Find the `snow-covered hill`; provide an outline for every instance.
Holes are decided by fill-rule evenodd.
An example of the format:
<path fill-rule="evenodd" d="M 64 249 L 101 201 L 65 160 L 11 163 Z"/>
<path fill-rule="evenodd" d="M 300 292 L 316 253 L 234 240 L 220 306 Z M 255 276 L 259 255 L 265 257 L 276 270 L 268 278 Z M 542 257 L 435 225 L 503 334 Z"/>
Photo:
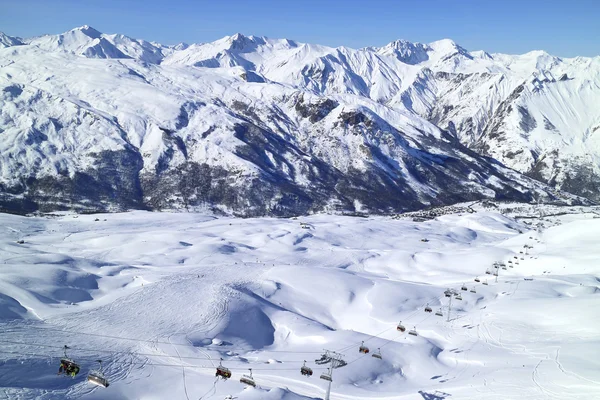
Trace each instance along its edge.
<path fill-rule="evenodd" d="M 244 219 L 222 218 L 196 213 L 132 213 L 27 217 L 0 214 L 0 399 L 195 399 L 286 400 L 323 398 L 328 382 L 318 378 L 328 366 L 315 363 L 325 349 L 341 352 L 347 365 L 333 371 L 332 399 L 428 400 L 497 399 L 591 399 L 600 398 L 599 365 L 600 331 L 597 324 L 600 269 L 598 265 L 600 225 L 597 209 L 486 203 L 437 211 L 439 216 L 426 222 L 412 222 L 412 216 L 361 218 L 321 215 L 292 219 L 256 218 Z M 56 375 L 64 345 L 69 345 L 68 355 L 82 367 L 75 379 Z M 99 358 L 111 386 L 99 389 L 84 380 Z M 220 360 L 234 375 L 227 381 L 214 379 Z M 251 368 L 258 388 L 244 387 L 239 378 Z M 485 273 L 497 260 L 506 263 L 497 279 Z M 310 379 L 299 374 L 304 361 L 315 372 Z M 399 321 L 409 330 L 416 327 L 418 337 L 397 331 Z M 456 289 L 462 299 L 444 297 L 446 288 Z M 366 355 L 358 352 L 362 341 L 371 351 Z M 428 303 L 433 313 L 423 312 Z"/>
<path fill-rule="evenodd" d="M 389 212 L 491 197 L 522 200 L 570 198 L 524 176 L 520 172 L 574 193 L 598 200 L 598 112 L 599 59 L 564 60 L 537 52 L 516 56 L 469 52 L 448 39 L 422 45 L 399 40 L 381 48 L 336 48 L 238 34 L 207 44 L 165 46 L 119 35 L 106 35 L 86 25 L 62 34 L 19 40 L 3 36 L 0 57 L 0 201 L 1 208 L 20 212 L 38 209 L 110 210 L 132 208 L 214 207 L 242 215 L 290 215 L 322 210 Z M 517 173 L 482 155 L 496 158 Z"/>

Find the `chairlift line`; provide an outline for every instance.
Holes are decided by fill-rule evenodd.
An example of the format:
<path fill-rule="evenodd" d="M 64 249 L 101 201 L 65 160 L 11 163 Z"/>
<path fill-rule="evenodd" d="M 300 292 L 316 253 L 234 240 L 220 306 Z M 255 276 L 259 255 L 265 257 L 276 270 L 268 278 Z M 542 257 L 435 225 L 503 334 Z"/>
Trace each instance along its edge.
<path fill-rule="evenodd" d="M 135 362 L 131 361 L 126 364 L 131 365 L 149 366 L 166 367 L 183 368 L 192 369 L 209 369 L 213 370 L 216 368 L 213 366 L 195 365 L 183 364 L 165 363 L 143 362 L 139 361 Z M 26 355 L 33 357 L 40 357 L 47 358 L 53 356 L 46 354 L 33 353 L 13 352 L 0 350 L 0 354 L 12 354 L 22 356 Z M 297 368 L 255 368 L 252 370 L 271 371 L 297 371 Z M 247 370 L 247 368 L 226 368 L 235 371 L 243 371 Z"/>
<path fill-rule="evenodd" d="M 105 338 L 115 339 L 139 342 L 144 342 L 154 344 L 164 344 L 174 346 L 182 346 L 189 347 L 189 344 L 184 344 L 172 343 L 165 341 L 153 340 L 107 335 L 85 332 L 52 328 L 48 328 L 32 325 L 27 326 L 19 326 L 19 328 L 34 329 L 43 330 L 66 333 L 67 334 L 71 334 L 91 336 Z M 321 354 L 321 352 L 309 351 L 298 351 L 276 350 L 269 350 L 269 352 L 274 353 L 316 354 Z M 232 346 L 228 346 L 228 350 L 247 351 L 253 351 L 256 349 L 248 349 Z"/>
<path fill-rule="evenodd" d="M 122 354 L 129 355 L 133 353 L 129 351 L 105 350 L 101 349 L 79 348 L 72 348 L 68 348 L 80 352 L 102 353 L 115 354 Z M 47 345 L 41 344 L 32 344 L 21 342 L 12 341 L 0 340 L 0 343 L 14 344 L 17 345 L 37 347 L 56 348 L 64 349 L 60 346 Z M 194 360 L 214 360 L 214 358 L 208 357 L 186 356 L 180 356 L 176 358 Z M 139 356 L 150 357 L 163 357 L 166 355 L 162 354 L 144 353 L 135 352 L 134 354 Z M 279 360 L 281 361 L 291 363 L 299 363 L 304 360 Z M 243 362 L 245 361 L 231 360 L 230 363 Z M 305 352 L 310 354 L 315 352 Z"/>

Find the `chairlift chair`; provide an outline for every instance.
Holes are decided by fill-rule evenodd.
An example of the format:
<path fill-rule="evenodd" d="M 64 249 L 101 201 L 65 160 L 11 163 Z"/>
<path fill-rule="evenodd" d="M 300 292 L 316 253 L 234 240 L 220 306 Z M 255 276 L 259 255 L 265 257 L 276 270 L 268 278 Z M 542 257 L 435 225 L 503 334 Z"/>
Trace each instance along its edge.
<path fill-rule="evenodd" d="M 468 289 L 464 283 L 461 288 L 461 290 L 465 291 L 469 290 Z"/>
<path fill-rule="evenodd" d="M 70 349 L 67 345 L 64 345 L 64 356 L 60 362 L 59 375 L 63 373 L 74 378 L 78 374 L 80 370 L 80 366 L 67 356 L 67 350 Z"/>
<path fill-rule="evenodd" d="M 473 280 L 478 283 L 480 282 L 480 279 L 477 277 Z"/>
<path fill-rule="evenodd" d="M 502 267 L 503 270 L 507 270 L 507 268 L 504 264 Z"/>
<path fill-rule="evenodd" d="M 309 377 L 313 375 L 313 373 L 312 369 L 306 366 L 306 361 L 304 361 L 304 363 L 302 367 L 301 368 L 301 373 L 304 377 L 305 376 Z"/>
<path fill-rule="evenodd" d="M 320 375 L 320 379 L 322 379 L 331 382 L 332 380 L 331 373 L 329 370 Z"/>
<path fill-rule="evenodd" d="M 482 283 L 482 284 L 487 286 L 488 284 L 487 280 Z"/>
<path fill-rule="evenodd" d="M 256 387 L 256 384 L 253 378 L 252 374 L 252 370 L 251 368 L 249 369 L 250 373 L 249 375 L 245 375 L 245 374 L 240 378 L 240 382 L 248 385 L 254 387 Z"/>
<path fill-rule="evenodd" d="M 416 336 L 418 336 L 416 329 L 416 325 L 412 330 L 409 331 L 409 335 Z"/>
<path fill-rule="evenodd" d="M 364 345 L 364 340 L 359 348 L 359 352 L 364 354 L 368 354 L 369 352 L 369 348 L 365 346 Z"/>
<path fill-rule="evenodd" d="M 425 312 L 430 313 L 432 312 L 432 308 L 428 305 L 430 304 L 427 304 L 424 310 Z"/>
<path fill-rule="evenodd" d="M 220 377 L 225 380 L 231 378 L 231 371 L 227 368 L 221 365 L 223 360 L 221 359 L 219 366 L 217 368 L 215 376 Z"/>
<path fill-rule="evenodd" d="M 401 322 L 401 320 L 397 326 L 397 331 L 404 332 L 406 331 L 405 325 L 404 327 Z"/>
<path fill-rule="evenodd" d="M 510 264 L 512 264 L 512 261 L 510 260 L 507 262 Z"/>
<path fill-rule="evenodd" d="M 377 352 L 373 353 L 372 356 L 373 357 L 378 359 L 382 359 L 382 356 L 379 348 L 378 347 Z"/>
<path fill-rule="evenodd" d="M 472 293 L 476 293 L 476 290 L 474 286 L 470 291 Z"/>
<path fill-rule="evenodd" d="M 453 292 L 452 291 L 451 289 L 446 289 L 444 293 L 445 297 L 451 297 Z"/>
<path fill-rule="evenodd" d="M 435 315 L 438 316 L 443 316 L 443 313 L 441 308 L 437 311 L 436 311 Z"/>
<path fill-rule="evenodd" d="M 102 371 L 102 360 L 96 360 L 99 364 L 99 369 L 97 370 L 91 370 L 88 375 L 87 380 L 92 384 L 106 388 L 109 386 L 109 383 Z"/>
<path fill-rule="evenodd" d="M 489 275 L 490 273 L 491 275 L 491 272 L 488 268 L 485 273 Z"/>
<path fill-rule="evenodd" d="M 462 298 L 460 294 L 460 293 L 456 295 L 455 298 L 457 300 L 462 300 Z"/>

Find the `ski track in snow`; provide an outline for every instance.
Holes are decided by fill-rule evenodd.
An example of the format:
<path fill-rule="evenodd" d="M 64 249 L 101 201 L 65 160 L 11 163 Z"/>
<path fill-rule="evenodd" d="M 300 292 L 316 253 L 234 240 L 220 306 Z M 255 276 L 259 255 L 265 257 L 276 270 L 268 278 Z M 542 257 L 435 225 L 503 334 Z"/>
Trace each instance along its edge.
<path fill-rule="evenodd" d="M 600 237 L 600 220 L 585 212 L 557 217 L 558 224 L 539 232 L 499 214 L 481 209 L 476 214 L 444 216 L 422 223 L 383 217 L 360 218 L 318 215 L 296 219 L 238 219 L 189 214 L 135 212 L 97 216 L 22 217 L 0 214 L 0 310 L 0 399 L 218 399 L 230 395 L 240 399 L 315 399 L 323 397 L 326 384 L 318 377 L 325 369 L 313 362 L 324 348 L 342 352 L 349 365 L 335 370 L 332 399 L 579 399 L 600 398 L 599 363 L 591 356 L 600 350 L 600 330 L 595 320 L 600 270 L 596 263 L 600 250 L 591 237 Z M 535 246 L 519 265 L 501 271 L 497 283 L 483 272 L 495 261 L 507 261 L 520 253 L 525 243 Z M 65 343 L 70 346 L 69 355 L 83 367 L 76 379 L 55 376 Z M 86 373 L 100 357 L 111 384 L 106 390 L 86 384 Z M 464 299 L 452 302 L 451 321 L 446 323 L 448 301 L 442 293 L 447 287 L 458 289 Z M 214 371 L 220 360 L 234 373 L 231 380 L 215 380 Z M 251 367 L 258 387 L 244 389 L 238 378 Z M 399 320 L 410 330 L 416 325 L 418 337 L 395 331 Z M 304 359 L 315 372 L 310 379 L 298 373 Z M 444 318 L 422 312 L 426 304 L 444 311 Z M 361 340 L 372 350 L 368 355 L 358 354 Z M 489 286 L 473 283 L 475 275 L 488 280 Z M 370 357 L 380 347 L 383 360 Z M 477 293 L 459 290 L 463 283 Z"/>

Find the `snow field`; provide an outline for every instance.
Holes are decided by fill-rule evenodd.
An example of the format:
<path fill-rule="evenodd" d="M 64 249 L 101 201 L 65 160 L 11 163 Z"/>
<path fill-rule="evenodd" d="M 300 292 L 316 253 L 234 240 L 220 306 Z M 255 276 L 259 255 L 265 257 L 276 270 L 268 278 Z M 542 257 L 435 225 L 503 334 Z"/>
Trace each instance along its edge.
<path fill-rule="evenodd" d="M 348 365 L 333 372 L 332 399 L 508 399 L 588 399 L 600 396 L 598 352 L 600 348 L 600 327 L 596 321 L 600 274 L 599 253 L 600 220 L 585 212 L 552 218 L 551 226 L 539 232 L 522 222 L 494 212 L 480 210 L 475 214 L 447 215 L 421 223 L 384 217 L 358 218 L 322 215 L 290 219 L 236 219 L 194 214 L 132 212 L 120 214 L 38 217 L 0 216 L 0 399 L 224 399 L 322 399 L 326 385 L 318 376 L 326 370 L 313 362 L 326 349 L 342 352 Z M 75 380 L 55 376 L 65 343 L 71 347 L 69 355 L 83 367 Z M 111 385 L 106 389 L 93 387 L 84 380 L 97 358 L 102 358 Z M 499 272 L 498 282 L 484 271 L 497 261 L 520 263 Z M 448 299 L 442 294 L 447 287 L 458 290 L 464 300 L 453 299 L 450 322 L 446 322 Z M 215 380 L 214 372 L 221 359 L 234 375 L 229 381 Z M 251 368 L 258 387 L 245 389 L 238 379 Z M 304 359 L 315 372 L 310 379 L 299 375 Z M 416 327 L 419 337 L 396 331 L 399 320 L 409 329 Z M 443 308 L 443 318 L 422 311 L 427 303 L 436 311 Z M 357 351 L 362 340 L 372 351 L 365 356 Z M 382 361 L 370 356 L 380 347 Z M 463 284 L 477 293 L 459 290 Z M 489 285 L 474 282 L 476 276 Z M 534 247 L 521 254 L 526 244 Z"/>

